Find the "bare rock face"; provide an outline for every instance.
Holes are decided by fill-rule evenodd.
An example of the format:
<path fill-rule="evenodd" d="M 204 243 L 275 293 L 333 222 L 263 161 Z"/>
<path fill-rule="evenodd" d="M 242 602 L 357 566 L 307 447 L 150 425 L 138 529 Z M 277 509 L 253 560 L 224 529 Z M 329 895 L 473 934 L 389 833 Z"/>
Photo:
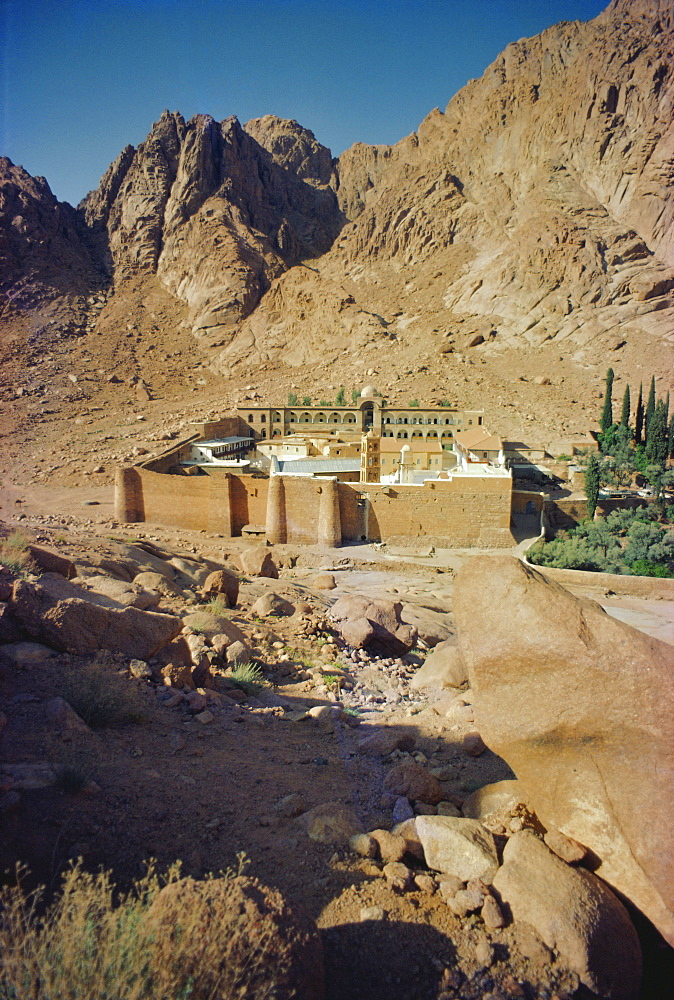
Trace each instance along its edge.
<path fill-rule="evenodd" d="M 6 157 L 0 157 L 0 321 L 29 316 L 29 322 L 33 332 L 40 332 L 47 322 L 65 332 L 81 332 L 86 322 L 86 295 L 103 287 L 105 278 L 89 244 L 87 230 L 77 212 L 67 203 L 58 202 L 44 177 L 33 177 Z"/>
<path fill-rule="evenodd" d="M 505 758 L 519 778 L 524 796 L 546 827 L 555 829 L 595 852 L 600 862 L 595 872 L 643 911 L 669 941 L 674 943 L 674 867 L 668 846 L 674 817 L 670 778 L 674 770 L 674 697 L 671 683 L 672 647 L 608 616 L 596 602 L 578 598 L 515 559 L 504 557 L 474 557 L 457 577 L 454 606 L 461 649 L 469 671 L 476 723 L 488 747 Z"/>

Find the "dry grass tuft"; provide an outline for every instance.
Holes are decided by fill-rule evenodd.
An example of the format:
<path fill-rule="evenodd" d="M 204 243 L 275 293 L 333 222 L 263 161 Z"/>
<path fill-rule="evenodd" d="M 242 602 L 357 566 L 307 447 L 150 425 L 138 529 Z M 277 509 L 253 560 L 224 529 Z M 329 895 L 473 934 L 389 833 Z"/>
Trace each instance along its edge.
<path fill-rule="evenodd" d="M 11 572 L 24 577 L 35 570 L 35 566 L 28 549 L 31 540 L 20 531 L 12 531 L 8 536 L 0 540 L 0 563 L 6 566 Z"/>
<path fill-rule="evenodd" d="M 316 1000 L 323 995 L 321 944 L 314 926 L 293 914 L 280 894 L 240 874 L 246 859 L 239 855 L 239 869 L 201 882 L 181 878 L 179 864 L 160 877 L 151 864 L 146 875 L 126 894 L 117 894 L 109 873 L 89 874 L 77 865 L 65 873 L 59 896 L 45 909 L 42 890 L 26 894 L 20 883 L 25 872 L 19 870 L 17 886 L 0 889 L 0 1000 L 193 1000 L 290 1000 L 295 997 Z"/>
<path fill-rule="evenodd" d="M 66 670 L 63 675 L 62 696 L 88 725 L 93 728 L 144 722 L 146 715 L 146 705 L 137 687 L 126 678 L 115 672 L 114 667 L 107 665 L 98 658 L 84 665 Z"/>

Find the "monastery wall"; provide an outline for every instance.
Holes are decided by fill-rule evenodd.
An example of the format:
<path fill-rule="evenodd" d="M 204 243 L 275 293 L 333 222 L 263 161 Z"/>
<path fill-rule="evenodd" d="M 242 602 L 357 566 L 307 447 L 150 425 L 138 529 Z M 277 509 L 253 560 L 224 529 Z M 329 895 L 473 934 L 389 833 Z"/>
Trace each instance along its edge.
<path fill-rule="evenodd" d="M 238 537 L 246 524 L 265 526 L 269 541 L 299 544 L 340 544 L 344 541 L 384 541 L 401 537 L 426 537 L 435 544 L 464 547 L 479 546 L 508 547 L 514 543 L 510 530 L 511 480 L 506 478 L 457 478 L 453 480 L 428 482 L 421 486 L 342 483 L 328 480 L 279 476 L 270 479 L 231 473 L 223 469 L 213 469 L 209 475 L 197 476 L 166 475 L 136 467 L 119 469 L 116 484 L 116 517 L 123 522 L 145 521 Z"/>

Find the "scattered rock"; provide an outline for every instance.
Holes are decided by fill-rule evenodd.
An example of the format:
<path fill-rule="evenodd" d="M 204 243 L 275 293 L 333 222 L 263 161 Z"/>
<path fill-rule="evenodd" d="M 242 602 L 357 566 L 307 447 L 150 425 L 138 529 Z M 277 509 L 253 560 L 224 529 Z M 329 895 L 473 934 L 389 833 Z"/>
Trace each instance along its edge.
<path fill-rule="evenodd" d="M 573 864 L 581 861 L 585 858 L 587 851 L 581 844 L 566 836 L 559 831 L 552 829 L 546 832 L 543 839 L 548 848 L 560 858 L 568 864 Z"/>
<path fill-rule="evenodd" d="M 358 742 L 358 749 L 360 753 L 372 756 L 388 756 L 395 750 L 411 751 L 416 743 L 416 736 L 411 732 L 401 732 L 397 729 L 380 727 L 377 731 L 366 736 Z"/>
<path fill-rule="evenodd" d="M 330 613 L 341 633 L 343 640 L 350 646 L 357 649 L 365 648 L 378 655 L 399 657 L 406 654 L 413 646 L 417 636 L 416 630 L 402 621 L 401 616 L 402 605 L 398 602 L 376 601 L 357 595 L 345 595 L 334 604 Z"/>
<path fill-rule="evenodd" d="M 414 760 L 409 760 L 393 767 L 386 776 L 384 782 L 384 790 L 396 796 L 404 796 L 409 799 L 428 803 L 434 805 L 443 798 L 442 788 L 438 780 L 431 775 L 429 771 Z"/>
<path fill-rule="evenodd" d="M 426 688 L 436 689 L 449 688 L 461 688 L 468 680 L 468 673 L 460 651 L 455 640 L 451 639 L 438 643 L 426 658 L 423 664 L 413 677 L 410 683 L 410 687 L 415 690 Z"/>
<path fill-rule="evenodd" d="M 266 617 L 271 615 L 278 616 L 291 616 L 295 610 L 294 606 L 288 601 L 273 592 L 269 592 L 259 597 L 251 607 L 251 614 L 261 617 Z"/>
<path fill-rule="evenodd" d="M 494 879 L 493 888 L 508 907 L 515 921 L 527 924 L 534 928 L 548 948 L 555 949 L 578 975 L 582 983 L 599 995 L 622 1000 L 633 1000 L 638 996 L 641 977 L 641 955 L 638 937 L 625 908 L 603 882 L 587 870 L 570 867 L 550 852 L 543 842 L 529 832 L 520 832 L 510 838 L 504 850 L 504 863 Z"/>
<path fill-rule="evenodd" d="M 412 888 L 414 884 L 414 873 L 406 866 L 399 862 L 392 861 L 384 865 L 382 873 L 389 884 L 395 889 L 402 892 L 406 891 Z"/>
<path fill-rule="evenodd" d="M 351 808 L 339 802 L 328 802 L 319 805 L 298 817 L 298 821 L 311 839 L 319 843 L 328 844 L 348 844 L 353 835 L 364 832 L 362 825 Z"/>
<path fill-rule="evenodd" d="M 456 876 L 464 881 L 478 877 L 488 884 L 493 880 L 499 866 L 495 843 L 492 834 L 476 820 L 443 816 L 418 816 L 416 820 L 416 829 L 429 868 Z"/>
<path fill-rule="evenodd" d="M 487 748 L 479 732 L 475 731 L 472 731 L 464 735 L 462 742 L 462 747 L 465 752 L 471 756 L 476 757 L 481 755 Z"/>
<path fill-rule="evenodd" d="M 384 862 L 396 862 L 401 861 L 406 852 L 407 846 L 405 839 L 397 834 L 381 829 L 378 829 L 370 832 L 369 836 L 377 843 L 380 856 Z"/>
<path fill-rule="evenodd" d="M 334 574 L 330 573 L 323 573 L 317 575 L 314 579 L 312 585 L 313 588 L 319 590 L 330 590 L 335 589 L 337 585 L 335 579 Z"/>
<path fill-rule="evenodd" d="M 366 858 L 376 858 L 379 852 L 379 845 L 376 839 L 371 834 L 358 833 L 350 837 L 349 842 L 350 849 L 355 853 Z"/>

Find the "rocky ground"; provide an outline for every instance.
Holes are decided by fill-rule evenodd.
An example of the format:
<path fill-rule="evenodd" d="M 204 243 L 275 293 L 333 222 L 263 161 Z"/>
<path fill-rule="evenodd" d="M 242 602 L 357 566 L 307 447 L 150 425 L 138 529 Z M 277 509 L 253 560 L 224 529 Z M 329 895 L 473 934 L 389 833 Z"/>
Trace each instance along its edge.
<path fill-rule="evenodd" d="M 64 865 L 81 856 L 87 868 L 110 867 L 121 884 L 129 884 L 151 856 L 164 868 L 178 857 L 192 876 L 236 866 L 240 851 L 247 856 L 250 871 L 310 913 L 323 933 L 328 997 L 580 997 L 578 972 L 522 923 L 500 927 L 500 910 L 490 914 L 489 891 L 480 880 L 456 883 L 419 861 L 410 841 L 378 833 L 413 815 L 459 816 L 476 809 L 493 833 L 498 854 L 518 830 L 542 831 L 539 823 L 515 798 L 487 819 L 480 813 L 479 788 L 513 776 L 506 763 L 482 745 L 474 730 L 471 692 L 466 688 L 418 687 L 418 676 L 430 651 L 439 641 L 451 647 L 455 637 L 452 604 L 454 572 L 472 553 L 439 553 L 431 560 L 351 547 L 326 551 L 275 546 L 271 553 L 280 570 L 278 579 L 257 575 L 263 560 L 241 572 L 242 541 L 116 523 L 111 516 L 110 490 L 29 489 L 21 496 L 5 486 L 6 529 L 19 527 L 36 543 L 73 560 L 76 584 L 143 606 L 154 584 L 155 609 L 181 618 L 182 633 L 169 644 L 174 653 L 140 660 L 127 653 L 58 653 L 43 647 L 2 647 L 2 868 L 24 861 L 34 877 L 53 888 Z M 383 655 L 348 647 L 330 614 L 333 603 L 354 597 L 402 602 L 402 621 L 420 634 L 411 653 Z M 136 721 L 91 729 L 54 702 L 93 660 L 124 683 Z M 200 587 L 214 566 L 236 567 L 241 581 L 236 607 L 205 617 Z M 236 655 L 261 665 L 263 686 L 247 693 L 233 683 L 227 649 L 240 634 L 245 649 Z M 653 601 L 650 608 L 629 608 L 651 631 L 666 628 L 671 608 Z M 647 965 L 662 974 L 662 954 L 649 938 Z M 108 575 L 120 564 L 134 569 L 135 584 Z M 371 832 L 380 839 L 350 840 L 354 834 Z M 178 660 L 187 642 L 187 674 Z M 204 671 L 195 689 L 194 663 Z"/>

